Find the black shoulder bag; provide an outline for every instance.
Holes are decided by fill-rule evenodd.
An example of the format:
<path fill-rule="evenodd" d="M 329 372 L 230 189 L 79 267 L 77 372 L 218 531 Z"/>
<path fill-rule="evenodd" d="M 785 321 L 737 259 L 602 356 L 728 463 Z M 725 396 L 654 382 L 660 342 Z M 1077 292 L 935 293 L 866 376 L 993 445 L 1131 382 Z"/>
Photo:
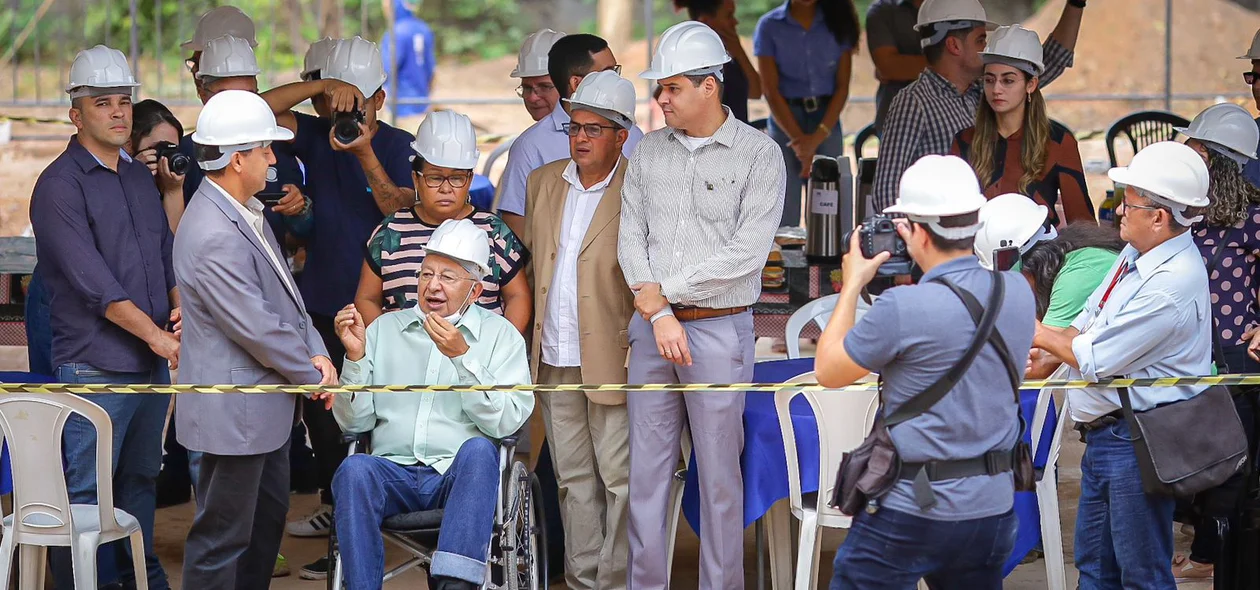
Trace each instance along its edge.
<path fill-rule="evenodd" d="M 928 411 L 952 389 L 970 367 L 979 351 L 997 333 L 993 330 L 1004 299 L 1004 283 L 999 272 L 992 272 L 993 283 L 987 308 L 980 312 L 978 302 L 975 309 L 967 305 L 977 323 L 977 329 L 973 339 L 961 358 L 949 371 L 921 393 L 908 400 L 885 419 L 882 404 L 883 393 L 881 380 L 881 405 L 871 432 L 860 446 L 843 456 L 830 504 L 847 515 L 854 515 L 866 508 L 870 500 L 877 499 L 888 493 L 900 479 L 914 480 L 916 501 L 927 510 L 935 504 L 931 488 L 931 481 L 985 474 L 994 474 L 1012 470 L 1012 454 L 1010 450 L 995 451 L 973 459 L 912 464 L 903 464 L 890 435 L 890 428 L 919 416 Z M 974 297 L 944 279 L 937 279 L 963 298 L 964 304 Z M 1031 470 L 1031 458 L 1026 464 Z"/>

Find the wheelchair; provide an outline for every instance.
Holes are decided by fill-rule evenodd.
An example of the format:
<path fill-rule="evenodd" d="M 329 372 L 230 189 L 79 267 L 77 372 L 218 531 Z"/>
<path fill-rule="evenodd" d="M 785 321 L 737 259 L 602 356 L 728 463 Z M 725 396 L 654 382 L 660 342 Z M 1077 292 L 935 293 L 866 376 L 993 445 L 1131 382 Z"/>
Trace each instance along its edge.
<path fill-rule="evenodd" d="M 517 436 L 498 440 L 501 480 L 483 590 L 545 590 L 548 586 L 547 540 L 539 479 L 522 462 L 515 459 Z M 437 545 L 440 525 L 444 514 L 443 508 L 395 515 L 384 520 L 381 531 L 385 541 L 403 549 L 411 556 L 403 563 L 391 568 L 386 564 L 384 583 L 415 567 L 428 568 Z M 344 572 L 337 541 L 336 522 L 330 529 L 328 558 L 330 567 L 327 585 L 328 590 L 343 590 Z M 370 433 L 346 433 L 341 442 L 349 444 L 349 455 L 369 451 Z"/>

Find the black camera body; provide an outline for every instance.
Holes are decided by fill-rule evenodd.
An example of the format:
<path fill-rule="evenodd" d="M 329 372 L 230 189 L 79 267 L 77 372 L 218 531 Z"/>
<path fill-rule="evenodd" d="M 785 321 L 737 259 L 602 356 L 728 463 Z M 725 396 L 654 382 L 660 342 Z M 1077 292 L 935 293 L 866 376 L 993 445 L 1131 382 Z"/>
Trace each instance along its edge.
<path fill-rule="evenodd" d="M 192 159 L 188 156 L 180 151 L 177 145 L 166 141 L 160 141 L 152 145 L 157 159 L 166 159 L 168 163 L 168 167 L 173 174 L 180 175 L 185 175 L 192 165 Z"/>
<path fill-rule="evenodd" d="M 365 113 L 360 110 L 352 110 L 354 111 L 340 112 L 333 113 L 332 119 L 333 123 L 333 134 L 335 139 L 340 143 L 344 145 L 350 144 L 361 136 L 360 123 L 365 123 Z"/>
<path fill-rule="evenodd" d="M 876 275 L 888 277 L 911 274 L 914 264 L 909 255 L 907 245 L 898 233 L 895 222 L 892 218 L 882 215 L 875 215 L 864 222 L 859 229 L 858 239 L 862 254 L 865 258 L 870 259 L 882 252 L 889 252 L 890 258 L 880 265 Z M 842 246 L 846 252 L 851 239 L 850 235 L 845 235 Z"/>

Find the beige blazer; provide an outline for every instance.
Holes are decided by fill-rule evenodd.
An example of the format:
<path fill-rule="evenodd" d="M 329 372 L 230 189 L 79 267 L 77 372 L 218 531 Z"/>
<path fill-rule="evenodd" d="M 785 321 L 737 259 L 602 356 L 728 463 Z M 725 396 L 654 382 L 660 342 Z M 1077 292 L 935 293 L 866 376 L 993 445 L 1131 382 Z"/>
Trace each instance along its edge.
<path fill-rule="evenodd" d="M 579 302 L 578 307 L 583 382 L 589 384 L 621 384 L 627 381 L 626 362 L 629 348 L 627 327 L 634 311 L 634 298 L 618 263 L 618 239 L 621 208 L 621 190 L 628 162 L 623 156 L 595 212 L 580 249 L 577 269 Z M 541 352 L 541 330 L 547 310 L 549 288 L 553 280 L 559 247 L 559 239 L 569 187 L 562 175 L 570 160 L 564 159 L 538 168 L 528 177 L 527 186 L 524 243 L 531 253 L 528 271 L 533 290 L 535 309 L 530 359 L 532 375 L 537 378 Z M 587 395 L 591 402 L 607 405 L 625 404 L 625 392 L 590 391 Z"/>

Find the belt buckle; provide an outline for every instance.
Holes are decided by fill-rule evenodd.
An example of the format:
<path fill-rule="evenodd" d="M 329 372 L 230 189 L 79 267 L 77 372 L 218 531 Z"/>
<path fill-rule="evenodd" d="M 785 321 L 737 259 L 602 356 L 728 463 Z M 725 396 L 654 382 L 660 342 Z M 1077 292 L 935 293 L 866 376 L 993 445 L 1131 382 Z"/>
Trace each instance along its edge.
<path fill-rule="evenodd" d="M 802 100 L 803 105 L 805 112 L 810 113 L 817 111 L 819 107 L 819 102 L 817 97 L 807 97 Z"/>

